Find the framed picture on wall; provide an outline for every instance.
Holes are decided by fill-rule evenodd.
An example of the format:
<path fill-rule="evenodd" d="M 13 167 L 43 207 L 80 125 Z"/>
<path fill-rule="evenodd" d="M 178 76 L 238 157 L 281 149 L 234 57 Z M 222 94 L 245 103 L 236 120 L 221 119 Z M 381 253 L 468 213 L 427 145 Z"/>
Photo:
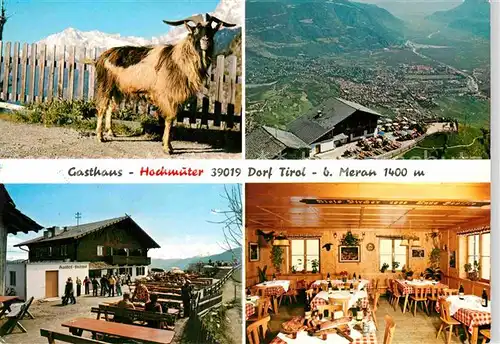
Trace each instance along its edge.
<path fill-rule="evenodd" d="M 249 260 L 253 262 L 255 261 L 259 261 L 260 257 L 259 243 L 249 243 Z"/>
<path fill-rule="evenodd" d="M 343 263 L 352 262 L 359 262 L 361 261 L 360 252 L 360 246 L 339 246 L 339 262 Z"/>
<path fill-rule="evenodd" d="M 419 249 L 412 248 L 412 258 L 424 258 L 425 256 L 425 250 L 423 249 L 417 248 Z"/>
<path fill-rule="evenodd" d="M 450 268 L 456 268 L 456 251 L 452 251 L 451 253 L 450 251 L 450 263 L 449 261 Z"/>

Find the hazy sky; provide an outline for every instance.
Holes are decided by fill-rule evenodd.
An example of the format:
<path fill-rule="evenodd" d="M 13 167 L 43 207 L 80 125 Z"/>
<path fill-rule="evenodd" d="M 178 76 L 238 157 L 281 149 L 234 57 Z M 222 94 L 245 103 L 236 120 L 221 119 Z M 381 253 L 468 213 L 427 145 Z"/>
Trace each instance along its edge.
<path fill-rule="evenodd" d="M 125 36 L 138 36 L 148 38 L 164 34 L 169 31 L 169 26 L 163 23 L 162 19 L 178 19 L 197 13 L 212 12 L 218 4 L 218 0 L 129 0 L 12 0 L 3 0 L 6 2 L 7 14 L 11 16 L 6 23 L 4 30 L 4 40 L 26 42 L 31 43 L 42 39 L 52 34 L 60 32 L 69 27 L 84 31 L 97 30 L 108 33 L 119 33 Z"/>
<path fill-rule="evenodd" d="M 75 212 L 82 212 L 81 224 L 122 216 L 129 214 L 162 248 L 150 250 L 149 256 L 156 258 L 186 258 L 199 255 L 215 254 L 224 251 L 219 244 L 223 238 L 221 225 L 208 223 L 223 220 L 223 215 L 211 213 L 211 210 L 228 210 L 227 202 L 222 196 L 224 192 L 224 184 L 197 184 L 111 185 L 53 184 L 39 185 L 35 184 L 25 185 L 11 185 L 6 186 L 18 209 L 44 227 L 76 225 Z M 9 235 L 7 259 L 27 258 L 27 254 L 12 245 L 44 234 L 40 233 Z"/>

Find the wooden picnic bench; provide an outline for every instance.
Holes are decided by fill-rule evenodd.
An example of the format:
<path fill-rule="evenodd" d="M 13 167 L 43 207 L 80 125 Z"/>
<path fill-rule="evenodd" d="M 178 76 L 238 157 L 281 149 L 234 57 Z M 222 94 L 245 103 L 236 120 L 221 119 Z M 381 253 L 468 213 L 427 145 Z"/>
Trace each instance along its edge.
<path fill-rule="evenodd" d="M 10 312 L 6 316 L 7 320 L 0 328 L 0 337 L 11 333 L 17 327 L 24 333 L 26 333 L 26 330 L 19 321 L 26 315 L 32 302 L 35 297 L 31 297 L 27 302 L 21 303 L 11 304 Z"/>
<path fill-rule="evenodd" d="M 8 312 L 10 312 L 12 304 L 17 303 L 24 303 L 24 301 L 17 296 L 0 296 L 0 303 L 2 303 L 2 307 L 0 309 L 0 319 Z M 33 315 L 28 311 L 25 313 L 32 319 L 34 319 Z"/>
<path fill-rule="evenodd" d="M 40 335 L 47 338 L 49 344 L 56 344 L 56 340 L 68 343 L 79 344 L 108 344 L 108 343 L 88 338 L 78 337 L 80 336 L 75 336 L 71 334 L 63 333 L 45 329 L 40 329 Z"/>
<path fill-rule="evenodd" d="M 149 312 L 144 310 L 144 308 L 140 309 L 131 309 L 121 308 L 114 306 L 100 304 L 99 307 L 92 307 L 91 310 L 92 313 L 97 313 L 97 319 L 99 320 L 103 314 L 106 321 L 110 321 L 109 316 L 117 316 L 128 319 L 132 322 L 137 321 L 155 321 L 164 322 L 168 325 L 174 325 L 178 314 L 167 313 L 163 313 Z"/>
<path fill-rule="evenodd" d="M 94 336 L 98 334 L 109 336 L 117 337 L 121 339 L 129 339 L 137 341 L 144 344 L 169 344 L 172 342 L 175 332 L 167 330 L 163 330 L 145 327 L 111 322 L 107 322 L 99 320 L 86 318 L 78 318 L 65 322 L 61 325 L 68 328 L 73 335 L 81 336 L 84 331 L 92 332 Z"/>

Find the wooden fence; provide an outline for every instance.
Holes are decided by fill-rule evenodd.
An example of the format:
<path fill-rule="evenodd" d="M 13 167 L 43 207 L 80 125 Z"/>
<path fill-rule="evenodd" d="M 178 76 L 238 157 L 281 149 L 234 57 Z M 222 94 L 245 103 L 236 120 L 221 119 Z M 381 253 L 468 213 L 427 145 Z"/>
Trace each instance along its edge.
<path fill-rule="evenodd" d="M 67 46 L 47 46 L 43 44 L 24 44 L 0 41 L 0 69 L 0 96 L 3 101 L 19 104 L 28 104 L 36 102 L 49 102 L 54 99 L 77 100 L 75 99 L 91 100 L 95 98 L 96 86 L 95 66 L 87 61 L 96 59 L 105 49 L 87 49 L 83 47 Z M 210 71 L 204 88 L 200 95 L 192 99 L 179 110 L 177 117 L 177 124 L 182 123 L 186 125 L 219 129 L 231 129 L 239 131 L 241 122 L 241 95 L 242 79 L 238 69 L 238 61 L 236 56 L 227 56 L 219 55 Z M 133 103 L 121 104 L 122 108 L 127 106 L 137 113 L 151 113 L 153 109 L 152 105 L 137 101 Z"/>
<path fill-rule="evenodd" d="M 190 319 L 189 317 L 190 326 L 194 331 L 190 334 L 195 336 L 196 342 L 208 344 L 216 344 L 217 340 L 213 336 L 213 334 L 208 331 L 203 322 L 203 317 L 209 313 L 212 309 L 221 307 L 223 298 L 223 289 L 224 285 L 231 276 L 240 266 L 239 265 L 227 270 L 228 271 L 225 276 L 214 284 L 197 291 L 191 300 Z"/>

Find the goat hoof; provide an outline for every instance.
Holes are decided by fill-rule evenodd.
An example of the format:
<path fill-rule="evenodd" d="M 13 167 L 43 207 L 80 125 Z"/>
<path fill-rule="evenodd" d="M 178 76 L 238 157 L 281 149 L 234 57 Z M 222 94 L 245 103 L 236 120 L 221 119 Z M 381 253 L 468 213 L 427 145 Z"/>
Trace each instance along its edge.
<path fill-rule="evenodd" d="M 98 136 L 100 135 L 97 136 L 97 141 L 101 143 L 101 142 L 105 142 L 105 140 L 102 135 Z"/>
<path fill-rule="evenodd" d="M 111 130 L 108 130 L 107 135 L 107 136 L 112 137 L 116 137 L 115 133 Z"/>

